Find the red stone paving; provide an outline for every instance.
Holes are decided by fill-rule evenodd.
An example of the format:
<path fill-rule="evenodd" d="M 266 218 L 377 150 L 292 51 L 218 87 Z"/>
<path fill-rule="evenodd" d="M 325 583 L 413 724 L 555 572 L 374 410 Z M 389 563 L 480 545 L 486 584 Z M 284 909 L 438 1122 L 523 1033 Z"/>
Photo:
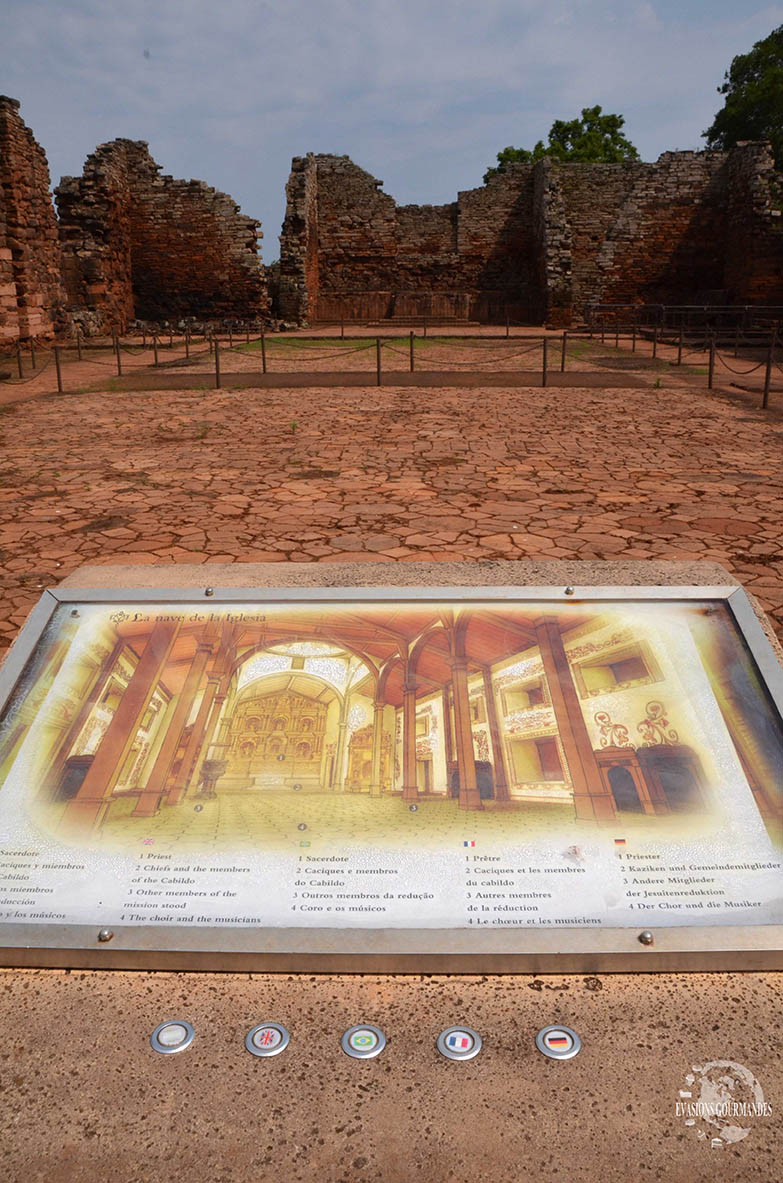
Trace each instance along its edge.
<path fill-rule="evenodd" d="M 781 418 L 735 404 L 718 394 L 679 385 L 658 389 L 411 390 L 402 388 L 70 394 L 5 405 L 0 416 L 3 458 L 0 474 L 0 584 L 4 593 L 0 645 L 9 642 L 43 588 L 86 562 L 334 561 L 499 558 L 707 559 L 722 562 L 759 596 L 783 637 L 783 486 Z"/>

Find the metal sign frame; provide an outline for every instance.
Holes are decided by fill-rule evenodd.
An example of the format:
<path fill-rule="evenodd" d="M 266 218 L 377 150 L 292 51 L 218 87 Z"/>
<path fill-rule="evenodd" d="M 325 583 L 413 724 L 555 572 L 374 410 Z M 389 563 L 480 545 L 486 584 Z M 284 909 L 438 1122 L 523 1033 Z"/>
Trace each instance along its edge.
<path fill-rule="evenodd" d="M 436 929 L 254 928 L 241 931 L 226 927 L 177 928 L 171 925 L 115 925 L 111 931 L 97 925 L 0 923 L 0 965 L 12 967 L 68 967 L 165 970 L 353 972 L 606 972 L 783 970 L 783 925 L 652 927 L 643 933 L 631 927 L 521 929 Z M 547 606 L 587 603 L 718 601 L 728 608 L 783 726 L 783 670 L 743 588 L 735 585 L 699 586 L 574 587 L 288 587 L 216 588 L 148 587 L 113 589 L 61 587 L 44 591 L 0 669 L 0 709 L 2 713 L 35 653 L 36 646 L 56 610 L 64 605 L 150 603 L 209 605 L 282 603 L 297 605 L 393 602 L 407 605 L 469 601 L 534 602 Z"/>

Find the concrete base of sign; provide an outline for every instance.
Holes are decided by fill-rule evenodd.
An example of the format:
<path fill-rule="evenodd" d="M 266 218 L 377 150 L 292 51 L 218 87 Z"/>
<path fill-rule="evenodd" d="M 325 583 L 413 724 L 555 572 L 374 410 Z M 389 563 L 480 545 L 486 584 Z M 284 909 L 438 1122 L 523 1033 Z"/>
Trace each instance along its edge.
<path fill-rule="evenodd" d="M 0 1131 L 4 1177 L 11 1181 L 104 1179 L 162 1183 L 265 1179 L 462 1181 L 484 1179 L 497 1183 L 560 1177 L 579 1182 L 649 1178 L 705 1181 L 722 1175 L 771 1181 L 779 1178 L 779 1110 L 783 1089 L 783 1046 L 777 1035 L 783 974 L 527 975 L 504 976 L 276 975 L 0 970 L 3 1106 Z M 703 563 L 486 563 L 462 564 L 300 564 L 82 568 L 65 582 L 72 587 L 435 585 L 723 585 L 737 582 L 720 566 Z M 734 1081 L 730 1101 L 757 1101 L 747 1071 L 772 1107 L 768 1116 L 691 1117 L 684 1107 L 709 1095 L 701 1084 L 723 1076 Z M 339 1038 L 358 1021 L 380 1026 L 389 1040 L 382 1056 L 362 1062 L 342 1055 Z M 441 1029 L 464 1023 L 481 1033 L 484 1049 L 474 1060 L 452 1064 L 434 1046 Z M 583 1050 L 572 1060 L 557 1063 L 536 1051 L 535 1034 L 549 1024 L 565 1024 L 580 1035 Z M 248 1029 L 263 1021 L 283 1023 L 292 1035 L 284 1054 L 264 1060 L 246 1054 L 244 1042 Z M 179 1056 L 156 1056 L 148 1039 L 159 1022 L 176 1017 L 194 1024 L 195 1042 Z"/>

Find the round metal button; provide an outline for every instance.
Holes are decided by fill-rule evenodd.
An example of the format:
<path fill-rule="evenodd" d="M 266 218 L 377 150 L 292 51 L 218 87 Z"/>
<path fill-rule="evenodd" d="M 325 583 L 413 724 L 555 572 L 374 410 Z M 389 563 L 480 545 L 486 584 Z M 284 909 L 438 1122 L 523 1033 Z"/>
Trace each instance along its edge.
<path fill-rule="evenodd" d="M 195 1034 L 193 1026 L 185 1020 L 169 1020 L 158 1025 L 150 1037 L 150 1042 L 153 1049 L 160 1053 L 171 1054 L 185 1050 L 193 1041 Z"/>
<path fill-rule="evenodd" d="M 247 1051 L 256 1056 L 263 1057 L 269 1057 L 274 1056 L 285 1050 L 290 1041 L 290 1035 L 287 1029 L 280 1024 L 267 1022 L 253 1027 L 246 1036 L 245 1045 Z"/>
<path fill-rule="evenodd" d="M 483 1046 L 482 1039 L 478 1032 L 470 1028 L 462 1026 L 452 1026 L 441 1032 L 436 1042 L 437 1050 L 445 1057 L 452 1060 L 466 1060 L 471 1059 L 478 1055 Z"/>
<path fill-rule="evenodd" d="M 536 1045 L 539 1051 L 547 1057 L 559 1060 L 569 1059 L 577 1055 L 581 1049 L 581 1040 L 578 1034 L 569 1027 L 558 1025 L 553 1025 L 541 1029 L 536 1036 Z"/>
<path fill-rule="evenodd" d="M 347 1030 L 342 1037 L 341 1042 L 342 1050 L 349 1056 L 360 1059 L 373 1058 L 380 1054 L 386 1046 L 386 1038 L 384 1034 L 378 1027 L 368 1024 L 360 1024 Z"/>

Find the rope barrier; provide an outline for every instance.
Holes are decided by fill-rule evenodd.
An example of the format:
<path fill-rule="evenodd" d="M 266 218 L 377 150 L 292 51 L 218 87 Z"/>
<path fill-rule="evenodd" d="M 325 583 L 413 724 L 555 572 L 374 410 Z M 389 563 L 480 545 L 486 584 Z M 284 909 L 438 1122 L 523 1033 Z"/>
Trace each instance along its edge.
<path fill-rule="evenodd" d="M 755 366 L 750 369 L 746 370 L 737 369 L 729 365 L 721 355 L 716 351 L 716 357 L 724 366 L 729 371 L 737 375 L 747 375 L 753 373 L 766 364 L 765 361 L 760 362 Z"/>
<path fill-rule="evenodd" d="M 53 363 L 54 357 L 53 356 L 39 369 L 33 374 L 26 378 L 14 378 L 3 380 L 10 386 L 16 387 L 20 385 L 26 385 L 33 381 L 37 380 Z"/>

